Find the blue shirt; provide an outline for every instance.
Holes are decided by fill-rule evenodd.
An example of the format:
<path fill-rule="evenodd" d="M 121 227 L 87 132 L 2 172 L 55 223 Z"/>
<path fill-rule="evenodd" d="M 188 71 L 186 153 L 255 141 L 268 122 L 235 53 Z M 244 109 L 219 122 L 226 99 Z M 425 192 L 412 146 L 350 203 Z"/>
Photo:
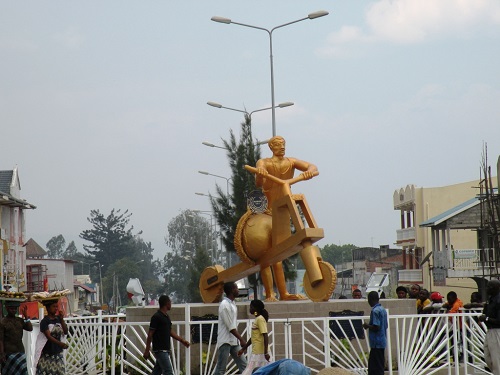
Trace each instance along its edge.
<path fill-rule="evenodd" d="M 282 359 L 262 367 L 253 373 L 253 375 L 311 375 L 311 370 L 300 363 L 294 360 L 290 359 Z"/>
<path fill-rule="evenodd" d="M 369 330 L 369 339 L 370 347 L 373 348 L 385 349 L 387 344 L 387 337 L 386 332 L 388 325 L 387 317 L 387 313 L 385 309 L 378 303 L 373 306 L 370 315 L 370 320 L 369 324 L 380 327 L 378 331 Z"/>

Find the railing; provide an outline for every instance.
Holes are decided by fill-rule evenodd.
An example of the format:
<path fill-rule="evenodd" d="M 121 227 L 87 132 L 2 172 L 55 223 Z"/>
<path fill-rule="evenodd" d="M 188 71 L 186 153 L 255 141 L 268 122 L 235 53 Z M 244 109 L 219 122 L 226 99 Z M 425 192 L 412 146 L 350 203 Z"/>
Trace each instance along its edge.
<path fill-rule="evenodd" d="M 479 270 L 484 267 L 489 273 L 489 269 L 494 268 L 496 263 L 495 251 L 491 248 L 486 249 L 462 249 L 452 250 L 451 254 L 453 261 L 452 265 L 453 269 L 458 270 Z"/>
<path fill-rule="evenodd" d="M 413 227 L 410 228 L 400 229 L 397 230 L 397 243 L 402 242 L 410 240 L 414 240 L 415 238 L 416 229 Z"/>
<path fill-rule="evenodd" d="M 476 319 L 480 313 L 462 313 L 456 314 L 408 315 L 388 315 L 388 349 L 386 353 L 389 374 L 422 375 L 445 371 L 448 375 L 471 374 L 491 374 L 484 368 L 483 349 L 486 327 Z M 367 374 L 369 346 L 368 336 L 360 326 L 362 321 L 367 321 L 370 317 L 346 317 L 299 319 L 270 319 L 268 326 L 271 353 L 275 353 L 275 359 L 292 358 L 301 362 L 312 369 L 313 375 L 326 367 L 336 366 L 352 371 L 357 374 Z M 65 351 L 67 374 L 117 374 L 146 375 L 151 373 L 154 359 L 146 361 L 142 358 L 149 322 L 133 323 L 122 321 L 116 315 L 78 318 L 66 318 L 70 333 L 68 339 L 69 349 Z M 174 322 L 173 327 L 179 335 L 186 337 L 189 331 L 192 343 L 189 349 L 185 349 L 176 340 L 172 342 L 172 362 L 175 374 L 210 375 L 214 373 L 216 361 L 216 321 L 192 321 L 188 322 Z M 32 361 L 34 345 L 39 325 L 34 321 L 34 332 L 25 334 L 25 346 L 27 352 L 30 375 L 34 374 Z M 250 334 L 251 320 L 239 321 L 239 330 L 244 337 Z M 237 368 L 231 361 L 225 374 L 236 374 Z"/>
<path fill-rule="evenodd" d="M 411 270 L 407 269 L 403 269 L 405 270 L 398 270 L 398 277 L 399 283 L 421 283 L 423 282 L 423 278 L 422 269 L 415 269 Z"/>

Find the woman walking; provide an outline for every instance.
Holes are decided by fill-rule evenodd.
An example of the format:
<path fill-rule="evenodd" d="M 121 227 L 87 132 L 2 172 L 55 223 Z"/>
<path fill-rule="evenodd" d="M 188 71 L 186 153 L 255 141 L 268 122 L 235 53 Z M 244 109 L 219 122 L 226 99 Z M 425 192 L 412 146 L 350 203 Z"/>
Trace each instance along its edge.
<path fill-rule="evenodd" d="M 36 375 L 65 375 L 65 367 L 63 354 L 63 350 L 68 348 L 68 344 L 62 341 L 68 333 L 68 329 L 64 319 L 64 312 L 61 310 L 58 311 L 58 299 L 43 301 L 47 311 L 47 315 L 40 321 L 40 332 L 37 338 L 35 353 L 35 361 Z"/>
<path fill-rule="evenodd" d="M 268 339 L 267 322 L 269 318 L 269 314 L 265 308 L 264 303 L 260 300 L 252 300 L 250 304 L 250 314 L 254 314 L 255 318 L 252 325 L 251 337 L 238 353 L 240 357 L 251 344 L 252 346 L 252 353 L 248 361 L 248 365 L 242 375 L 251 375 L 254 369 L 264 366 L 270 363 L 269 344 Z"/>

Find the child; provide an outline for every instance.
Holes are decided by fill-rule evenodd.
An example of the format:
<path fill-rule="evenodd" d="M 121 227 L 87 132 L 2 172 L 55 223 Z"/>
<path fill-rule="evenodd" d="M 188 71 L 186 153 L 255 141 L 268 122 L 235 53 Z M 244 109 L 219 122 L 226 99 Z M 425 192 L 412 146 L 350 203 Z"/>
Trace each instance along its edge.
<path fill-rule="evenodd" d="M 240 357 L 251 344 L 252 346 L 252 353 L 248 361 L 248 365 L 242 375 L 251 375 L 254 369 L 255 369 L 269 364 L 270 356 L 268 349 L 268 340 L 267 323 L 269 316 L 267 311 L 264 307 L 264 303 L 259 300 L 252 300 L 250 304 L 250 313 L 254 315 L 255 319 L 252 325 L 251 337 L 238 353 Z"/>

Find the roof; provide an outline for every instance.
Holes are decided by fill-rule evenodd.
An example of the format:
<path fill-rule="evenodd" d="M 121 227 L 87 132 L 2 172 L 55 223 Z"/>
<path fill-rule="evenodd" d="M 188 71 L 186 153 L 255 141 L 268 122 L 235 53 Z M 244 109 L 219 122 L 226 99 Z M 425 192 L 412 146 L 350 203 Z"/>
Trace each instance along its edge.
<path fill-rule="evenodd" d="M 10 193 L 10 186 L 12 182 L 13 174 L 14 170 L 4 170 L 0 171 L 0 192 Z"/>
<path fill-rule="evenodd" d="M 480 196 L 477 196 L 464 202 L 450 209 L 419 224 L 420 227 L 432 227 L 440 224 L 461 213 L 469 209 L 478 205 L 481 201 Z M 498 193 L 498 189 L 493 189 L 493 193 L 496 194 Z"/>
<path fill-rule="evenodd" d="M 38 258 L 47 255 L 47 252 L 37 243 L 31 238 L 26 242 L 25 246 L 26 250 L 26 257 L 29 258 Z"/>
<path fill-rule="evenodd" d="M 77 287 L 79 287 L 90 293 L 96 293 L 96 291 L 92 288 L 84 284 L 77 283 L 73 284 Z"/>
<path fill-rule="evenodd" d="M 14 170 L 2 170 L 0 173 L 0 205 L 14 207 L 20 207 L 26 209 L 34 209 L 37 207 L 30 203 L 25 200 L 17 198 L 11 195 L 11 187 L 12 181 L 14 177 Z"/>

